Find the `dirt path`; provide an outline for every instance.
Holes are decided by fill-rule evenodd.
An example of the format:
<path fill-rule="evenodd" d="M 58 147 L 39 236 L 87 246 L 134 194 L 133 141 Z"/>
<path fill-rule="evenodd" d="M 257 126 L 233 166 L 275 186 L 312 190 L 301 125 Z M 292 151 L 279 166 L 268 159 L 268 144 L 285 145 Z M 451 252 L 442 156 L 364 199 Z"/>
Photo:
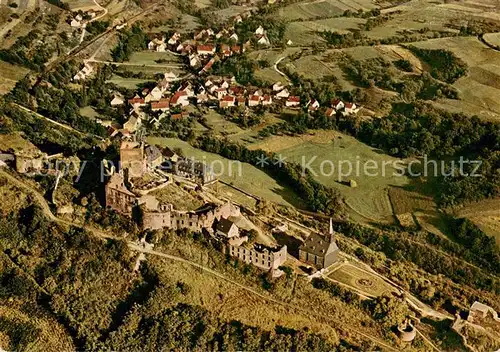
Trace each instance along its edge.
<path fill-rule="evenodd" d="M 131 66 L 144 67 L 165 68 L 184 68 L 184 66 L 180 64 L 171 64 L 167 65 L 157 64 L 142 64 L 138 63 L 122 62 L 118 62 L 99 60 L 94 59 L 90 58 L 90 59 L 85 60 L 86 62 L 106 64 L 120 66 Z"/>
<path fill-rule="evenodd" d="M 279 70 L 278 68 L 278 64 L 283 61 L 286 57 L 286 56 L 279 58 L 275 63 L 273 67 L 276 72 L 287 79 L 287 81 L 290 81 L 286 74 Z"/>

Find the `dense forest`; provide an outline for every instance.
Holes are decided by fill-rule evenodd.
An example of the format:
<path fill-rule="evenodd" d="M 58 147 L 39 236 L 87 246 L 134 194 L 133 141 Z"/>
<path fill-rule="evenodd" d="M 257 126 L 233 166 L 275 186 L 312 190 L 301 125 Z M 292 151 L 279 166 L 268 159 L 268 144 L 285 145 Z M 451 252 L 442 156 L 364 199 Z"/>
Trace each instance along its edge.
<path fill-rule="evenodd" d="M 423 49 L 412 45 L 408 48 L 431 67 L 431 75 L 435 78 L 451 84 L 461 77 L 467 74 L 467 64 L 451 52 L 443 49 Z"/>
<path fill-rule="evenodd" d="M 68 230 L 49 222 L 37 206 L 32 205 L 16 213 L 12 213 L 0 219 L 0 303 L 6 303 L 14 299 L 26 302 L 24 308 L 27 313 L 40 314 L 55 318 L 64 328 L 78 350 L 105 350 L 154 351 L 160 348 L 183 350 L 272 350 L 289 351 L 306 350 L 329 351 L 337 348 L 320 336 L 279 326 L 273 331 L 266 331 L 234 321 L 225 321 L 202 307 L 181 303 L 182 297 L 190 288 L 183 283 L 163 281 L 153 268 L 147 265 L 138 273 L 132 272 L 133 256 L 124 242 L 120 241 L 99 239 L 81 229 L 73 227 Z M 39 338 L 41 331 L 30 322 L 11 324 L 0 319 L 0 331 L 10 337 L 12 350 L 29 350 L 31 344 Z"/>
<path fill-rule="evenodd" d="M 147 37 L 145 32 L 144 32 L 139 24 L 134 24 L 131 28 L 120 33 L 119 40 L 117 44 L 111 51 L 111 56 L 115 62 L 123 62 L 128 60 L 134 51 L 138 51 L 147 48 Z"/>

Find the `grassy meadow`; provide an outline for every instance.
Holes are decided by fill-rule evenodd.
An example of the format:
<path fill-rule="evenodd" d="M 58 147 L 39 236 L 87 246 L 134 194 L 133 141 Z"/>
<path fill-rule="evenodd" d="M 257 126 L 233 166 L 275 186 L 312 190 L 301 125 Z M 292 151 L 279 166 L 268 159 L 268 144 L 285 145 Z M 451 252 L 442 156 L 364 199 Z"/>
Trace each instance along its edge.
<path fill-rule="evenodd" d="M 396 170 L 389 164 L 398 160 L 382 153 L 358 141 L 354 138 L 335 131 L 312 131 L 310 135 L 293 137 L 289 136 L 273 136 L 249 146 L 252 148 L 275 152 L 284 156 L 289 160 L 302 164 L 304 159 L 305 163 L 316 157 L 309 165 L 318 175 L 314 177 L 326 186 L 338 189 L 344 197 L 349 208 L 352 216 L 370 221 L 393 222 L 393 212 L 388 195 L 388 189 L 392 186 L 405 187 L 410 181 L 405 177 L 392 175 Z M 372 174 L 379 173 L 375 176 L 363 175 L 363 165 L 373 159 L 380 166 L 376 172 L 367 171 Z M 342 173 L 339 178 L 339 161 L 344 161 L 352 164 L 353 172 L 350 176 L 342 176 L 348 173 L 347 165 L 343 166 Z M 351 179 L 357 183 L 357 187 L 352 187 L 348 184 Z M 356 173 L 356 166 L 359 162 L 360 168 L 360 174 Z M 323 161 L 327 161 L 323 164 L 324 175 L 320 172 Z M 328 161 L 332 161 L 334 165 L 333 173 L 331 166 Z M 384 161 L 388 166 L 383 167 Z"/>
<path fill-rule="evenodd" d="M 274 179 L 258 168 L 252 165 L 245 163 L 240 163 L 241 167 L 239 167 L 237 162 L 233 161 L 212 153 L 208 153 L 192 147 L 186 142 L 173 138 L 148 137 L 147 142 L 154 145 L 168 146 L 171 148 L 181 148 L 185 156 L 194 158 L 212 165 L 215 172 L 221 180 L 231 184 L 259 197 L 278 203 L 286 205 L 301 205 L 300 201 L 292 190 L 288 189 L 277 183 Z M 226 189 L 233 193 L 237 193 L 236 189 Z"/>

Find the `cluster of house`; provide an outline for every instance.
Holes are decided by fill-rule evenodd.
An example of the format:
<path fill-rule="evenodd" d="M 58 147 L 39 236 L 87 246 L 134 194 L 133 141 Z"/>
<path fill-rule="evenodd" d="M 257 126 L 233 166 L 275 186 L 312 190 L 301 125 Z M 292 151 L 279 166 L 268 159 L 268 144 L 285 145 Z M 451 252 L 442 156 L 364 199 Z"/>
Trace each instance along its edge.
<path fill-rule="evenodd" d="M 69 23 L 70 23 L 71 27 L 76 28 L 85 28 L 88 21 L 85 20 L 83 16 L 79 13 L 73 17 Z M 92 11 L 89 11 L 85 14 L 89 17 L 88 18 L 92 19 L 95 18 L 96 14 L 96 13 Z"/>
<path fill-rule="evenodd" d="M 180 111 L 192 103 L 196 103 L 199 106 L 205 105 L 227 109 L 235 107 L 247 107 L 270 106 L 274 104 L 280 104 L 289 108 L 298 108 L 305 107 L 311 112 L 318 110 L 321 106 L 317 100 L 312 99 L 306 103 L 302 102 L 299 96 L 290 95 L 289 89 L 282 82 L 277 82 L 267 89 L 255 87 L 238 85 L 234 77 L 229 78 L 210 76 L 201 83 L 196 85 L 190 81 L 184 81 L 174 93 L 170 89 L 171 83 L 178 80 L 177 74 L 168 71 L 153 89 L 144 89 L 131 98 L 127 102 L 130 108 L 129 113 L 129 118 L 121 130 L 117 127 L 110 130 L 111 137 L 120 132 L 126 135 L 135 132 L 147 116 L 141 108 L 148 106 L 152 112 L 159 113 L 148 117 L 150 122 L 157 126 L 163 118 L 169 116 L 173 119 L 180 119 L 188 117 L 188 113 Z M 354 103 L 344 103 L 341 99 L 336 99 L 331 102 L 331 106 L 326 109 L 326 115 L 331 117 L 341 112 L 344 116 L 358 113 L 359 109 Z M 125 104 L 125 99 L 118 93 L 113 96 L 110 104 L 113 108 Z M 178 108 L 176 114 L 171 114 L 173 108 Z"/>

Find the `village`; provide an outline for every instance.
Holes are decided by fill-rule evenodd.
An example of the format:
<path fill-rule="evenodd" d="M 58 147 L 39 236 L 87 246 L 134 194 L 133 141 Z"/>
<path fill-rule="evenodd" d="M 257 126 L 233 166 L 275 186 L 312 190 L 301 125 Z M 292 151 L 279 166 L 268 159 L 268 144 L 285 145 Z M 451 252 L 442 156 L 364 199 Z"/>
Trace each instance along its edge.
<path fill-rule="evenodd" d="M 292 95 L 292 87 L 286 78 L 267 87 L 258 87 L 239 84 L 234 77 L 211 76 L 210 71 L 215 63 L 246 52 L 252 48 L 250 40 L 240 45 L 238 36 L 234 31 L 234 25 L 239 23 L 251 15 L 250 11 L 236 16 L 229 21 L 233 24 L 225 27 L 216 33 L 213 29 L 209 28 L 196 31 L 191 39 L 186 39 L 178 32 L 174 32 L 168 40 L 165 36 L 154 38 L 146 45 L 151 52 L 168 52 L 182 57 L 190 73 L 181 77 L 171 71 L 166 72 L 153 88 L 140 90 L 132 97 L 125 97 L 117 91 L 109 103 L 111 107 L 117 108 L 123 106 L 128 106 L 128 119 L 121 127 L 111 121 L 102 121 L 103 125 L 109 129 L 112 137 L 119 133 L 125 138 L 130 138 L 140 127 L 143 122 L 147 121 L 158 127 L 161 120 L 167 118 L 174 120 L 185 119 L 191 115 L 187 111 L 189 106 L 199 109 L 204 108 L 243 111 L 248 112 L 257 108 L 276 109 L 305 110 L 312 114 L 322 108 L 316 98 L 302 101 L 300 95 Z M 329 106 L 323 107 L 325 116 L 332 118 L 338 115 L 345 117 L 357 114 L 362 109 L 353 102 L 346 102 L 336 98 L 331 101 Z M 90 78 L 95 71 L 94 64 L 84 61 L 84 67 L 74 76 L 74 81 L 80 81 Z M 260 25 L 253 34 L 257 47 L 269 47 L 270 44 L 264 28 Z M 220 44 L 212 44 L 215 40 Z"/>

